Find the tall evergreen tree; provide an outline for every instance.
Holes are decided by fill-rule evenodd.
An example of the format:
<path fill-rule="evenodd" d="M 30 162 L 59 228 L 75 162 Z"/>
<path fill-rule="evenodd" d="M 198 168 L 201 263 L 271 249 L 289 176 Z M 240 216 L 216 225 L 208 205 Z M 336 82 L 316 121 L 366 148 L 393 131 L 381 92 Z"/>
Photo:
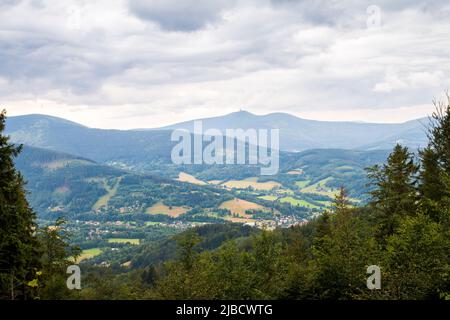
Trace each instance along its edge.
<path fill-rule="evenodd" d="M 448 215 L 450 192 L 450 97 L 447 93 L 447 101 L 434 102 L 435 110 L 431 118 L 430 125 L 428 132 L 429 144 L 425 149 L 420 151 L 421 162 L 420 181 L 419 189 L 422 197 L 422 207 L 427 214 L 437 222 Z"/>
<path fill-rule="evenodd" d="M 330 231 L 329 235 L 326 235 L 318 242 L 322 245 L 313 247 L 314 258 L 311 262 L 312 267 L 311 271 L 314 277 L 314 285 L 315 297 L 323 299 L 350 299 L 366 291 L 365 283 L 366 271 L 367 266 L 373 263 L 375 258 L 373 254 L 374 250 L 374 244 L 371 238 L 371 234 L 367 224 L 356 215 L 356 210 L 350 207 L 345 189 L 341 188 L 340 192 L 336 197 L 333 206 L 333 214 L 331 217 Z"/>
<path fill-rule="evenodd" d="M 447 93 L 447 101 L 434 101 L 435 110 L 432 115 L 428 132 L 429 143 L 428 148 L 432 150 L 436 153 L 438 164 L 446 173 L 450 174 L 450 95 Z"/>
<path fill-rule="evenodd" d="M 376 187 L 371 193 L 372 197 L 371 205 L 375 210 L 377 217 L 378 226 L 377 235 L 380 240 L 394 233 L 399 223 L 399 218 L 407 216 L 414 215 L 417 210 L 417 182 L 418 166 L 414 163 L 413 156 L 407 148 L 397 144 L 392 152 L 387 159 L 387 163 L 381 166 L 377 165 L 368 169 L 368 176 Z"/>
<path fill-rule="evenodd" d="M 20 298 L 24 299 L 28 298 L 30 292 L 28 283 L 34 279 L 39 267 L 39 244 L 36 235 L 35 214 L 29 206 L 25 196 L 24 185 L 24 181 L 20 173 L 15 169 L 14 162 L 14 158 L 19 154 L 21 147 L 15 146 L 9 142 L 9 137 L 2 134 L 5 128 L 6 112 L 2 111 L 0 114 L 0 298 L 4 298 L 15 299 Z"/>

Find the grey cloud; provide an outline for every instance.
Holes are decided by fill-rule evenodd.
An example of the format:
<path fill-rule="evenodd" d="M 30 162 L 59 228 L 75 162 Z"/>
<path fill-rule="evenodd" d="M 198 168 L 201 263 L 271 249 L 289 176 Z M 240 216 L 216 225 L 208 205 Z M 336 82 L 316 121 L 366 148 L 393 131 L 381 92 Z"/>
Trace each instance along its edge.
<path fill-rule="evenodd" d="M 2 8 L 11 7 L 16 5 L 22 2 L 22 0 L 4 0 L 0 2 L 0 8 Z"/>
<path fill-rule="evenodd" d="M 289 111 L 301 115 L 302 111 L 325 108 L 339 112 L 340 108 L 394 108 L 428 103 L 431 98 L 450 84 L 435 75 L 442 71 L 442 79 L 449 77 L 450 63 L 446 49 L 450 44 L 448 36 L 449 14 L 444 2 L 430 1 L 419 3 L 400 1 L 393 4 L 386 0 L 375 1 L 389 17 L 385 30 L 368 31 L 365 27 L 366 8 L 373 1 L 309 1 L 270 0 L 229 1 L 196 0 L 174 1 L 129 1 L 124 8 L 121 1 L 103 1 L 104 6 L 86 6 L 85 28 L 81 31 L 59 30 L 64 28 L 64 21 L 57 20 L 64 8 L 55 8 L 53 0 L 30 2 L 0 19 L 0 82 L 2 99 L 9 96 L 28 98 L 29 93 L 51 100 L 55 91 L 66 105 L 89 105 L 90 110 L 99 110 L 101 105 L 127 106 L 131 116 L 136 115 L 143 105 L 151 105 L 150 112 L 156 114 L 163 110 L 175 110 L 178 115 L 195 107 L 207 109 L 211 112 L 246 105 L 259 113 L 275 111 Z M 235 18 L 221 20 L 223 10 L 234 12 Z M 38 9 L 44 18 L 40 21 L 31 19 Z M 204 28 L 215 23 L 214 28 Z"/>
<path fill-rule="evenodd" d="M 438 16 L 442 16 L 442 10 L 450 8 L 447 0 L 429 0 L 425 1 L 409 0 L 400 0 L 396 1 L 386 0 L 348 0 L 344 1 L 340 0 L 270 0 L 271 4 L 276 8 L 282 8 L 294 11 L 304 20 L 313 24 L 319 24 L 331 26 L 352 27 L 365 27 L 364 23 L 367 13 L 366 9 L 370 6 L 375 6 L 379 7 L 382 13 L 388 14 L 408 9 L 413 9 L 432 14 Z"/>
<path fill-rule="evenodd" d="M 187 0 L 183 1 L 171 0 L 154 0 L 150 1 L 140 0 L 129 0 L 129 7 L 131 12 L 142 19 L 154 21 L 164 29 L 171 31 L 193 31 L 203 28 L 206 24 L 214 22 L 220 18 L 220 14 L 222 10 L 233 6 L 234 0 Z"/>

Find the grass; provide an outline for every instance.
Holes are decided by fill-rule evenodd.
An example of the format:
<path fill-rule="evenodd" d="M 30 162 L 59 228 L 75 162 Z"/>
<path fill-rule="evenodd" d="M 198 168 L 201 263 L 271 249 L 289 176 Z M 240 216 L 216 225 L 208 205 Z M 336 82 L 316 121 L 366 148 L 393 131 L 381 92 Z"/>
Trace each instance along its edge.
<path fill-rule="evenodd" d="M 233 217 L 229 216 L 224 218 L 225 220 L 230 221 L 234 223 L 250 223 L 256 221 L 254 220 L 249 218 Z"/>
<path fill-rule="evenodd" d="M 151 214 L 161 214 L 168 215 L 168 216 L 176 218 L 185 213 L 190 209 L 189 207 L 185 207 L 173 206 L 171 207 L 167 206 L 161 202 L 157 203 L 151 207 L 147 208 L 146 213 Z"/>
<path fill-rule="evenodd" d="M 299 175 L 304 173 L 305 172 L 301 169 L 296 169 L 289 171 L 285 174 L 294 175 Z"/>
<path fill-rule="evenodd" d="M 108 243 L 117 243 L 126 244 L 126 243 L 134 245 L 139 245 L 140 243 L 140 239 L 136 239 L 120 238 L 109 238 L 108 241 Z"/>
<path fill-rule="evenodd" d="M 310 182 L 310 180 L 304 180 L 302 181 L 296 181 L 295 184 L 297 187 L 301 189 L 301 188 L 305 188 Z"/>
<path fill-rule="evenodd" d="M 246 213 L 247 210 L 255 210 L 270 211 L 269 209 L 261 205 L 252 202 L 237 198 L 235 198 L 235 199 L 223 202 L 219 207 L 219 209 L 229 209 L 232 214 L 236 214 L 244 218 L 250 218 L 251 216 L 247 214 Z"/>
<path fill-rule="evenodd" d="M 257 198 L 269 201 L 273 201 L 277 200 L 278 197 L 276 196 L 270 195 L 266 195 L 264 196 L 260 196 Z"/>
<path fill-rule="evenodd" d="M 177 180 L 182 182 L 186 182 L 199 185 L 206 185 L 207 183 L 203 181 L 198 179 L 191 175 L 184 172 L 180 172 Z"/>
<path fill-rule="evenodd" d="M 275 192 L 278 194 L 284 195 L 288 194 L 286 195 L 290 195 L 294 194 L 294 191 L 289 189 L 280 189 Z"/>
<path fill-rule="evenodd" d="M 275 181 L 259 182 L 257 177 L 253 177 L 242 180 L 231 180 L 224 183 L 222 184 L 226 187 L 230 189 L 232 188 L 241 189 L 246 189 L 249 187 L 251 187 L 256 190 L 270 190 L 276 187 L 280 187 L 282 185 L 281 184 Z"/>
<path fill-rule="evenodd" d="M 207 182 L 209 183 L 207 184 L 218 185 L 223 181 L 221 180 L 211 180 Z"/>
<path fill-rule="evenodd" d="M 145 226 L 155 226 L 160 224 L 159 222 L 147 221 L 145 222 Z"/>
<path fill-rule="evenodd" d="M 332 205 L 332 201 L 326 201 L 320 200 L 322 201 L 316 201 L 319 203 L 325 206 L 330 207 Z"/>
<path fill-rule="evenodd" d="M 320 207 L 311 203 L 310 203 L 307 201 L 302 199 L 298 199 L 291 197 L 286 197 L 281 199 L 280 198 L 280 202 L 285 202 L 289 203 L 294 206 L 300 206 L 309 208 L 314 209 L 319 209 Z"/>
<path fill-rule="evenodd" d="M 81 254 L 78 258 L 76 262 L 78 263 L 84 260 L 90 259 L 101 254 L 102 252 L 103 251 L 99 248 L 93 248 L 89 249 L 83 250 Z"/>
<path fill-rule="evenodd" d="M 335 189 L 330 189 L 330 188 L 326 186 L 326 183 L 334 179 L 332 177 L 328 177 L 326 178 L 321 180 L 314 184 L 307 187 L 302 188 L 300 191 L 304 193 L 313 193 L 327 196 L 333 198 L 338 194 L 339 190 Z"/>
<path fill-rule="evenodd" d="M 115 196 L 119 187 L 122 177 L 118 178 L 115 184 L 112 188 L 108 186 L 106 180 L 102 180 L 103 187 L 107 190 L 107 194 L 99 198 L 92 208 L 94 211 L 99 209 L 102 207 L 107 206 L 110 199 Z"/>

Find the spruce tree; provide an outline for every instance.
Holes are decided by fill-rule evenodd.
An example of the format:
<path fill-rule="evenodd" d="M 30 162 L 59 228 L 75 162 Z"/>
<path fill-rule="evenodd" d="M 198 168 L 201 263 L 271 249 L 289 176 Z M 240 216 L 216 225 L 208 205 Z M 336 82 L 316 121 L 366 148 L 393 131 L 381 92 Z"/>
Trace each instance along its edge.
<path fill-rule="evenodd" d="M 447 101 L 434 102 L 435 107 L 435 111 L 432 116 L 428 133 L 429 143 L 425 149 L 420 151 L 421 162 L 420 181 L 419 189 L 422 197 L 421 205 L 425 213 L 437 222 L 448 217 L 450 193 L 450 96 L 447 94 Z"/>
<path fill-rule="evenodd" d="M 380 241 L 390 235 L 394 234 L 401 218 L 407 216 L 413 216 L 417 211 L 418 198 L 417 183 L 418 166 L 414 162 L 413 155 L 409 152 L 407 148 L 397 144 L 388 158 L 387 163 L 381 166 L 377 165 L 368 169 L 368 176 L 376 187 L 371 193 L 372 197 L 371 205 L 375 210 L 378 226 L 377 235 Z"/>
<path fill-rule="evenodd" d="M 25 196 L 24 181 L 20 173 L 15 169 L 14 162 L 14 158 L 18 156 L 22 146 L 17 147 L 9 142 L 9 138 L 3 134 L 5 128 L 6 112 L 2 111 L 0 114 L 0 298 L 5 299 L 25 299 L 29 297 L 30 289 L 28 283 L 34 279 L 39 266 L 39 259 L 38 255 L 39 245 L 36 236 L 35 214 L 29 206 Z"/>

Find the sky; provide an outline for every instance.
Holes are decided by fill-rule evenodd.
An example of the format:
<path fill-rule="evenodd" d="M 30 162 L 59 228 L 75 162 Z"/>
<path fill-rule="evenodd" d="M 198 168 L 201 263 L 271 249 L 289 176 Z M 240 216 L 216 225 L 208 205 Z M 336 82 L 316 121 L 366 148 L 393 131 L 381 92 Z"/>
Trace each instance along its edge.
<path fill-rule="evenodd" d="M 92 127 L 125 129 L 158 127 L 186 120 L 222 115 L 242 109 L 257 114 L 285 112 L 307 119 L 377 122 L 401 122 L 429 115 L 433 110 L 432 99 L 439 99 L 450 86 L 450 1 L 326 0 L 100 0 L 94 1 L 72 0 L 0 0 L 0 108 L 6 108 L 9 116 L 38 113 L 63 117 Z"/>

